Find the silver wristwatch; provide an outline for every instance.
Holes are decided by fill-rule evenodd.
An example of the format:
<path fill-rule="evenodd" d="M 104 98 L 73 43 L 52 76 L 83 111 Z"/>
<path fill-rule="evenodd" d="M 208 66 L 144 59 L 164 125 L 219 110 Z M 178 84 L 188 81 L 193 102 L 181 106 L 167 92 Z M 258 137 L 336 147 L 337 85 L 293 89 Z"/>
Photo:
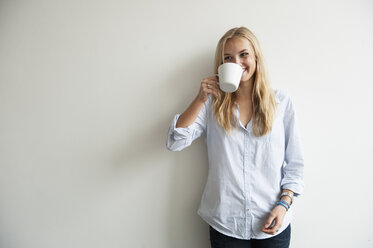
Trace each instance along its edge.
<path fill-rule="evenodd" d="M 294 194 L 287 192 L 282 192 L 280 198 L 280 199 L 284 196 L 289 196 L 291 199 L 290 206 L 293 202 Z"/>

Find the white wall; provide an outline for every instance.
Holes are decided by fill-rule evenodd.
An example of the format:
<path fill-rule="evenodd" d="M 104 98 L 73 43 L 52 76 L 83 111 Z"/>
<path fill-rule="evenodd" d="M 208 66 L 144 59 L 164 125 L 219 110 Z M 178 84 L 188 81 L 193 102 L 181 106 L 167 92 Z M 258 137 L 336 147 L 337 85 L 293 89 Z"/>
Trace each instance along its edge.
<path fill-rule="evenodd" d="M 201 139 L 182 152 L 172 153 L 165 149 L 165 135 L 173 115 L 184 110 L 197 92 L 201 79 L 212 74 L 214 50 L 218 40 L 228 28 L 244 25 L 253 30 L 261 42 L 273 88 L 285 89 L 293 98 L 299 114 L 306 157 L 306 190 L 296 203 L 291 247 L 301 248 L 328 247 L 373 247 L 372 152 L 372 114 L 373 2 L 369 0 L 325 1 L 268 0 L 262 1 L 174 1 L 170 0 L 150 1 L 93 1 L 1 0 L 0 8 L 0 248 L 92 248 L 105 247 L 200 248 L 209 246 L 207 225 L 196 214 L 207 173 L 206 149 Z"/>

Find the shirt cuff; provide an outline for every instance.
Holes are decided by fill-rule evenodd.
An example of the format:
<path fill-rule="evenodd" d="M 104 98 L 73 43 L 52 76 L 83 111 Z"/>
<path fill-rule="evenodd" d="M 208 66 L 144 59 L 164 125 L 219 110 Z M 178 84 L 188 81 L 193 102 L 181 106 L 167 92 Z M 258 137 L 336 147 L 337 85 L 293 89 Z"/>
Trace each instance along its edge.
<path fill-rule="evenodd" d="M 300 196 L 303 191 L 303 185 L 301 185 L 294 183 L 284 183 L 281 188 L 283 189 L 292 190 L 290 191 L 294 192 L 294 196 L 296 197 Z"/>
<path fill-rule="evenodd" d="M 170 150 L 175 151 L 179 151 L 190 145 L 193 139 L 194 133 L 195 131 L 192 124 L 189 126 L 184 128 L 178 127 L 180 128 L 176 128 L 176 124 L 180 116 L 180 114 L 176 114 L 170 126 L 167 137 L 167 148 Z"/>
<path fill-rule="evenodd" d="M 175 141 L 176 141 L 184 139 L 191 137 L 193 133 L 193 129 L 189 127 L 192 125 L 184 128 L 179 127 L 178 129 L 176 126 L 176 124 L 180 116 L 180 114 L 177 114 L 174 118 L 170 127 L 169 134 L 170 137 Z"/>

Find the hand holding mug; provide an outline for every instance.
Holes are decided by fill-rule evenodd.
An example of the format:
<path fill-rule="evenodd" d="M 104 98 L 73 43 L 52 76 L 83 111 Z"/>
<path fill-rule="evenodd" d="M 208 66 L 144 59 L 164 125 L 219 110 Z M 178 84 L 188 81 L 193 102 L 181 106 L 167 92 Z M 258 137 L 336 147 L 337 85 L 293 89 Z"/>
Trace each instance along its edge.
<path fill-rule="evenodd" d="M 210 94 L 214 94 L 217 98 L 218 92 L 218 81 L 216 76 L 212 76 L 204 79 L 203 80 L 201 83 L 200 89 L 198 95 L 199 100 L 203 101 L 201 102 L 206 102 Z"/>

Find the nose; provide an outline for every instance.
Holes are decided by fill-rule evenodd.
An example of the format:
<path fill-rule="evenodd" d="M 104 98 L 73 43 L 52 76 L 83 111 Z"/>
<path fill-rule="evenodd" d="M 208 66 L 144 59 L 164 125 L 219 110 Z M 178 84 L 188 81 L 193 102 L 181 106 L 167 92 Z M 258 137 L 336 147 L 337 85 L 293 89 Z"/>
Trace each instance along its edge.
<path fill-rule="evenodd" d="M 233 56 L 233 61 L 232 62 L 237 64 L 241 66 L 242 65 L 241 60 L 241 58 L 237 56 L 235 56 L 234 58 Z"/>

